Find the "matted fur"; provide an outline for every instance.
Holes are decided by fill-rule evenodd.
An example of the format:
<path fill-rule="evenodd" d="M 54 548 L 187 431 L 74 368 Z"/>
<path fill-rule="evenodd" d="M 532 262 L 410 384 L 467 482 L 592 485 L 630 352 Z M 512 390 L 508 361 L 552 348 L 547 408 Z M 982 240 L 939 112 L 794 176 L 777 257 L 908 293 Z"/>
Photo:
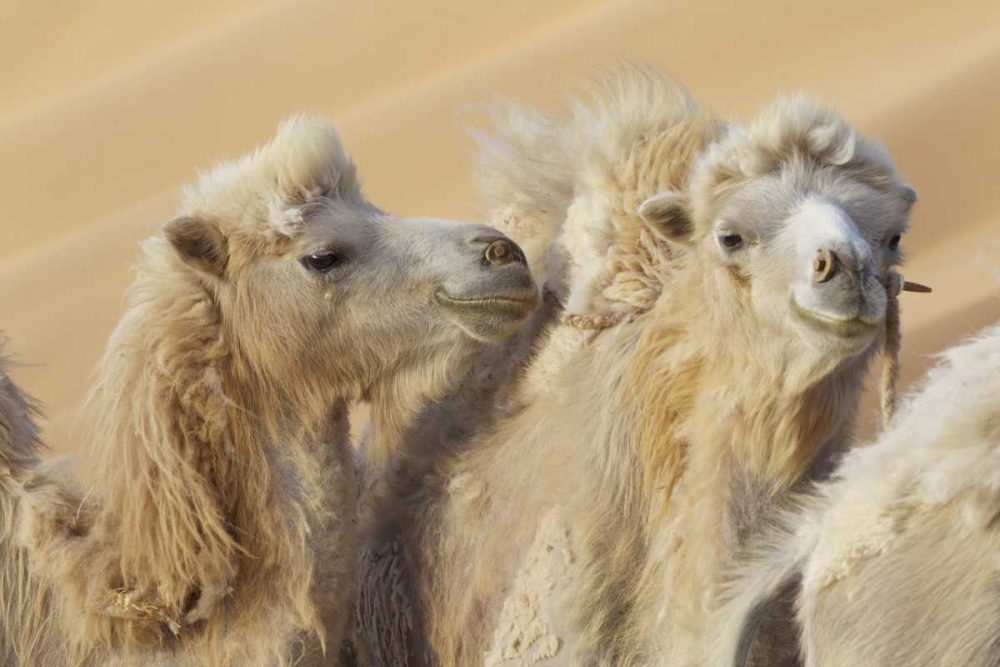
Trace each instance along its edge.
<path fill-rule="evenodd" d="M 731 583 L 732 599 L 719 611 L 713 665 L 741 665 L 754 640 L 754 622 L 776 591 L 798 580 L 796 634 L 800 634 L 803 661 L 809 667 L 855 664 L 909 667 L 939 665 L 988 666 L 1000 662 L 1000 578 L 995 557 L 1000 547 L 996 521 L 1000 511 L 1000 327 L 994 326 L 970 341 L 949 350 L 908 398 L 888 429 L 870 446 L 859 448 L 846 456 L 833 479 L 802 500 L 800 512 L 785 517 L 783 532 L 768 537 L 771 544 Z"/>
<path fill-rule="evenodd" d="M 695 103 L 683 88 L 647 68 L 630 67 L 604 78 L 591 101 L 574 103 L 567 118 L 508 109 L 486 146 L 485 194 L 504 198 L 486 205 L 501 217 L 523 215 L 509 226 L 516 239 L 521 224 L 530 238 L 555 240 L 548 252 L 533 255 L 568 313 L 620 323 L 596 333 L 565 325 L 541 327 L 519 357 L 526 370 L 509 378 L 502 400 L 481 407 L 491 415 L 471 432 L 438 421 L 436 449 L 423 426 L 401 444 L 399 485 L 379 501 L 382 518 L 372 530 L 372 549 L 391 543 L 402 575 L 391 595 L 362 585 L 361 596 L 383 599 L 383 625 L 404 610 L 416 623 L 406 638 L 409 664 L 504 664 L 692 664 L 702 658 L 704 624 L 722 568 L 774 512 L 791 488 L 814 473 L 849 438 L 864 371 L 877 345 L 841 360 L 817 354 L 788 334 L 760 323 L 748 300 L 748 278 L 717 269 L 701 251 L 712 226 L 710 205 L 722 205 L 745 188 L 712 188 L 733 150 L 760 157 L 779 156 L 771 165 L 796 193 L 835 184 L 864 189 L 899 222 L 912 204 L 911 192 L 878 153 L 826 108 L 799 99 L 778 103 L 749 130 L 727 126 Z M 692 218 L 693 240 L 676 242 L 636 213 L 641 203 L 663 191 L 677 191 Z M 748 171 L 733 178 L 749 187 L 768 174 Z M 547 552 L 565 551 L 564 569 L 552 567 Z M 802 133 L 830 138 L 812 143 L 787 139 Z M 878 172 L 887 177 L 876 189 L 867 175 Z M 367 636 L 377 654 L 382 636 Z M 399 647 L 385 647 L 382 656 L 399 655 Z M 451 402 L 467 401 L 461 388 Z"/>

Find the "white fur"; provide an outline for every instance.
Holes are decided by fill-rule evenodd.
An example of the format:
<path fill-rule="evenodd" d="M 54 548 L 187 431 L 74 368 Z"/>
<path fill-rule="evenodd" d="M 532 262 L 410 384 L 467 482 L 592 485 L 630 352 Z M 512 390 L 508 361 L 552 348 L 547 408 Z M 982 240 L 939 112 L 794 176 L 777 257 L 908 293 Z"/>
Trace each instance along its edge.
<path fill-rule="evenodd" d="M 1000 515 L 1000 326 L 994 326 L 972 340 L 944 353 L 940 364 L 928 373 L 920 389 L 909 397 L 888 428 L 872 445 L 854 450 L 845 457 L 834 478 L 818 487 L 814 496 L 803 500 L 803 510 L 787 518 L 788 533 L 744 571 L 732 586 L 734 597 L 718 616 L 720 638 L 712 665 L 733 665 L 739 641 L 747 641 L 746 619 L 786 580 L 801 574 L 797 605 L 802 654 L 807 666 L 862 665 L 911 667 L 939 665 L 986 667 L 1000 661 L 1000 598 L 996 593 L 1000 580 L 1000 532 L 995 522 Z"/>

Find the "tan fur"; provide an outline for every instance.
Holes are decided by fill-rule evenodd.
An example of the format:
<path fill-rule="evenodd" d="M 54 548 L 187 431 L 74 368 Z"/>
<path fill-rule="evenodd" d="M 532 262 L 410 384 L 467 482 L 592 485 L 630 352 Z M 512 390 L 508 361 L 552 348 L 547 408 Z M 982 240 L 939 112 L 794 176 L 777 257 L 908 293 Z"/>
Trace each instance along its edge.
<path fill-rule="evenodd" d="M 411 402 L 440 391 L 473 342 L 462 326 L 480 324 L 466 315 L 446 316 L 432 299 L 438 290 L 535 293 L 525 267 L 486 268 L 477 235 L 498 236 L 489 228 L 444 220 L 396 220 L 368 203 L 333 128 L 323 119 L 297 116 L 283 124 L 272 142 L 242 160 L 221 164 L 186 192 L 178 217 L 142 246 L 142 259 L 122 319 L 110 341 L 85 409 L 84 477 L 78 485 L 58 466 L 32 466 L 31 430 L 0 442 L 0 461 L 12 460 L 18 473 L 0 487 L 4 538 L 0 571 L 5 581 L 17 581 L 16 596 L 4 607 L 2 647 L 14 646 L 15 665 L 217 665 L 250 666 L 335 664 L 350 617 L 355 562 L 356 492 L 348 425 L 348 402 L 366 397 L 405 394 Z M 333 250 L 343 259 L 330 274 L 308 269 L 306 258 Z"/>
<path fill-rule="evenodd" d="M 606 330 L 590 331 L 567 325 L 539 328 L 522 374 L 511 377 L 501 400 L 478 404 L 491 417 L 477 430 L 441 437 L 436 448 L 428 447 L 425 429 L 401 442 L 400 466 L 406 471 L 415 451 L 434 454 L 379 502 L 384 518 L 374 526 L 369 544 L 395 543 L 407 573 L 402 591 L 417 623 L 410 636 L 410 664 L 480 665 L 484 654 L 526 664 L 540 655 L 490 643 L 529 635 L 496 625 L 519 609 L 530 609 L 531 628 L 555 632 L 557 651 L 544 659 L 560 664 L 693 664 L 704 649 L 702 630 L 723 566 L 740 555 L 747 536 L 760 529 L 787 494 L 848 439 L 865 369 L 877 343 L 844 355 L 815 349 L 782 319 L 771 316 L 766 298 L 783 285 L 775 277 L 742 274 L 714 259 L 714 224 L 719 211 L 778 178 L 791 194 L 827 189 L 860 207 L 877 205 L 886 213 L 876 218 L 902 225 L 912 199 L 884 156 L 825 108 L 800 100 L 778 103 L 749 130 L 726 126 L 696 105 L 682 88 L 646 68 L 631 68 L 606 78 L 591 104 L 575 103 L 570 118 L 539 122 L 531 111 L 526 135 L 518 115 L 509 116 L 488 148 L 510 158 L 507 171 L 492 169 L 487 193 L 516 192 L 522 183 L 550 183 L 553 174 L 567 174 L 557 192 L 573 191 L 572 201 L 522 190 L 517 209 L 547 213 L 529 219 L 554 228 L 531 233 L 556 239 L 544 265 L 546 281 L 570 314 L 618 322 Z M 671 238 L 684 224 L 665 231 L 639 217 L 639 204 L 663 191 L 675 191 L 691 219 L 689 239 Z M 567 532 L 572 560 L 558 582 L 537 551 L 543 517 L 555 516 Z M 528 150 L 539 126 L 568 128 Z M 569 155 L 575 156 L 574 171 L 548 169 Z M 882 256 L 879 271 L 887 271 L 894 260 Z M 391 623 L 394 610 L 386 604 L 384 623 Z M 447 401 L 462 402 L 468 386 Z M 362 586 L 361 597 L 383 595 Z M 573 145 L 551 147 L 554 136 Z M 744 504 L 760 510 L 741 515 Z M 368 636 L 378 653 L 378 635 Z"/>

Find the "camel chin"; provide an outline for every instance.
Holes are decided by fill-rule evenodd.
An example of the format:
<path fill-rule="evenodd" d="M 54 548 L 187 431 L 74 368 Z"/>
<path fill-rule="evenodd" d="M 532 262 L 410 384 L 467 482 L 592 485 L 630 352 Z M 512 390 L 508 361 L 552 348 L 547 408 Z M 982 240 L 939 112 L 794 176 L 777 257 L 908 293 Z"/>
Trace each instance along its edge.
<path fill-rule="evenodd" d="M 875 340 L 884 320 L 868 321 L 857 314 L 839 316 L 802 306 L 792 297 L 790 309 L 794 324 L 800 328 L 803 338 L 814 347 L 821 350 L 848 356 L 861 352 L 869 347 Z"/>

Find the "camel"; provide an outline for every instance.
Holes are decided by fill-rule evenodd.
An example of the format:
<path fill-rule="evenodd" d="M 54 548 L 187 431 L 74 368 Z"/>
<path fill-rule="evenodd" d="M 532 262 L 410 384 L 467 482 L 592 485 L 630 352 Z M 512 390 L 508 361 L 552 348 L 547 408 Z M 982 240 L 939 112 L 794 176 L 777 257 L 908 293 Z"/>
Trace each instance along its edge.
<path fill-rule="evenodd" d="M 949 350 L 874 443 L 848 453 L 834 476 L 803 498 L 798 511 L 784 518 L 781 528 L 754 561 L 745 565 L 732 586 L 732 598 L 718 613 L 715 665 L 747 665 L 760 619 L 768 614 L 777 590 L 796 589 L 796 614 L 787 634 L 800 637 L 802 662 L 808 667 L 858 665 L 905 667 L 955 666 L 984 667 L 1000 664 L 1000 574 L 996 562 L 1000 541 L 996 520 L 1000 512 L 1000 479 L 997 474 L 1000 451 L 1000 326 L 993 326 L 974 339 Z"/>
<path fill-rule="evenodd" d="M 244 158 L 221 164 L 185 191 L 179 214 L 142 246 L 142 257 L 123 317 L 111 338 L 84 410 L 85 429 L 81 480 L 76 483 L 65 463 L 38 464 L 30 406 L 5 383 L 0 406 L 0 576 L 4 582 L 0 612 L 0 648 L 4 665 L 47 667 L 71 665 L 334 665 L 353 607 L 357 491 L 348 421 L 348 404 L 375 396 L 437 397 L 483 341 L 495 341 L 511 334 L 534 307 L 538 292 L 519 248 L 492 227 L 446 220 L 395 217 L 366 201 L 353 165 L 328 121 L 304 114 L 284 122 L 271 142 Z"/>
<path fill-rule="evenodd" d="M 629 67 L 605 78 L 590 101 L 576 101 L 565 117 L 511 106 L 497 113 L 497 130 L 481 139 L 479 176 L 493 223 L 517 239 L 548 297 L 522 333 L 492 353 L 508 367 L 497 377 L 484 368 L 469 374 L 450 397 L 429 409 L 407 433 L 381 437 L 376 423 L 363 446 L 398 453 L 382 471 L 363 530 L 358 615 L 359 631 L 378 665 L 700 664 L 708 622 L 722 574 L 797 489 L 828 470 L 831 459 L 849 443 L 865 370 L 887 340 L 886 313 L 895 307 L 900 244 L 915 197 L 883 148 L 857 134 L 834 110 L 800 95 L 779 99 L 747 127 L 725 123 L 699 106 L 682 86 L 645 67 Z"/>

